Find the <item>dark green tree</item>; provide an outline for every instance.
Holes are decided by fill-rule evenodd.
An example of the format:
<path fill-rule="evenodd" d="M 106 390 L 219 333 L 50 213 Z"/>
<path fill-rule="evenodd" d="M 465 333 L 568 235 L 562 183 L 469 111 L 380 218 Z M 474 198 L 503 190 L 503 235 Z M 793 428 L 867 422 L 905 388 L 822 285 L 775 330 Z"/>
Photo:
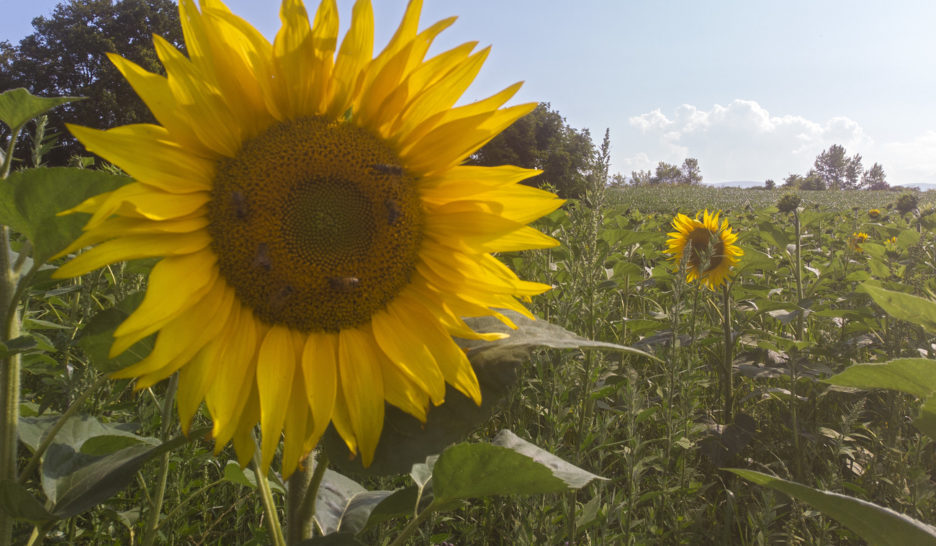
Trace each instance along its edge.
<path fill-rule="evenodd" d="M 834 144 L 819 154 L 814 163 L 814 168 L 816 172 L 822 179 L 826 188 L 833 190 L 844 189 L 854 189 L 858 187 L 862 171 L 862 158 L 859 153 L 849 158 L 844 147 L 840 145 Z"/>
<path fill-rule="evenodd" d="M 878 163 L 874 163 L 872 167 L 863 173 L 860 186 L 865 189 L 872 190 L 888 190 L 890 187 L 886 180 L 886 175 L 882 166 Z"/>
<path fill-rule="evenodd" d="M 701 184 L 702 180 L 701 170 L 700 169 L 698 159 L 694 158 L 686 158 L 683 163 L 680 169 L 681 171 L 681 183 L 688 185 L 697 185 Z"/>
<path fill-rule="evenodd" d="M 655 169 L 654 177 L 651 183 L 653 184 L 672 185 L 679 184 L 682 180 L 683 174 L 679 167 L 673 164 L 669 164 L 663 161 L 660 161 Z"/>
<path fill-rule="evenodd" d="M 22 40 L 17 47 L 0 45 L 0 83 L 8 87 L 25 87 L 34 94 L 48 96 L 81 96 L 89 99 L 68 104 L 50 114 L 50 129 L 63 135 L 62 147 L 49 158 L 51 164 L 59 164 L 82 149 L 79 144 L 68 136 L 63 124 L 67 122 L 99 128 L 106 128 L 130 123 L 153 122 L 153 118 L 146 107 L 107 58 L 106 53 L 115 53 L 136 63 L 151 72 L 163 73 L 153 46 L 153 34 L 160 35 L 181 50 L 183 41 L 177 6 L 172 0 L 69 0 L 57 5 L 50 17 L 40 16 L 32 20 L 34 32 Z"/>
<path fill-rule="evenodd" d="M 764 188 L 768 190 L 773 190 L 776 186 L 776 182 L 772 179 L 766 179 L 764 184 Z"/>
<path fill-rule="evenodd" d="M 556 189 L 561 197 L 581 198 L 585 187 L 585 177 L 592 171 L 595 149 L 588 130 L 578 130 L 568 125 L 565 119 L 547 103 L 540 103 L 535 110 L 517 121 L 479 150 L 470 158 L 469 163 L 477 165 L 492 166 L 511 164 L 523 167 L 541 169 L 543 173 L 526 181 L 530 185 L 542 186 L 547 184 Z"/>
<path fill-rule="evenodd" d="M 641 170 L 637 171 L 631 171 L 631 184 L 638 186 L 642 186 L 649 185 L 653 183 L 653 175 L 652 171 L 648 170 Z"/>

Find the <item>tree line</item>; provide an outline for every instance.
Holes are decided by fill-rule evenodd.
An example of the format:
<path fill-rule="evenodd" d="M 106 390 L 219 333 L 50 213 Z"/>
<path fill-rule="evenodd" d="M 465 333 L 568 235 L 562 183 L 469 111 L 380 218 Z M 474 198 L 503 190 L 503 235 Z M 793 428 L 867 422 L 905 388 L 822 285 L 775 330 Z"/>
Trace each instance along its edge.
<path fill-rule="evenodd" d="M 806 190 L 829 190 L 852 189 L 887 190 L 891 187 L 886 180 L 886 174 L 882 166 L 876 162 L 867 170 L 863 170 L 862 163 L 862 157 L 859 153 L 849 157 L 844 146 L 834 144 L 817 156 L 812 167 L 805 175 L 792 173 L 784 179 L 783 188 Z M 767 188 L 771 188 L 775 185 L 771 179 L 765 182 Z"/>

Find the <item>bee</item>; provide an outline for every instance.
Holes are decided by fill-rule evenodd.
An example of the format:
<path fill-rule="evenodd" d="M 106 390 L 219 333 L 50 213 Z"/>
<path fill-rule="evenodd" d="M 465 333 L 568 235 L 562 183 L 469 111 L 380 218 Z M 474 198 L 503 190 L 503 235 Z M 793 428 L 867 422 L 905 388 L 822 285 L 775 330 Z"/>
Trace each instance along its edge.
<path fill-rule="evenodd" d="M 378 164 L 374 164 L 370 166 L 371 170 L 377 173 L 389 175 L 399 176 L 403 174 L 403 169 L 400 165 Z"/>
<path fill-rule="evenodd" d="M 245 220 L 248 214 L 248 208 L 245 195 L 240 190 L 234 190 L 230 195 L 233 212 L 238 220 Z"/>
<path fill-rule="evenodd" d="M 396 201 L 390 199 L 385 200 L 385 205 L 387 213 L 387 221 L 390 226 L 395 225 L 401 217 L 402 213 L 399 206 Z"/>
<path fill-rule="evenodd" d="M 269 308 L 273 313 L 278 315 L 285 307 L 290 297 L 295 293 L 295 289 L 290 285 L 285 285 L 275 294 L 271 298 L 269 302 Z"/>
<path fill-rule="evenodd" d="M 268 272 L 271 270 L 271 263 L 268 244 L 260 242 L 257 247 L 257 251 L 253 263 L 253 267 L 259 267 Z"/>
<path fill-rule="evenodd" d="M 328 277 L 328 282 L 331 289 L 340 292 L 348 292 L 358 287 L 360 280 L 356 277 L 350 276 L 348 277 Z"/>

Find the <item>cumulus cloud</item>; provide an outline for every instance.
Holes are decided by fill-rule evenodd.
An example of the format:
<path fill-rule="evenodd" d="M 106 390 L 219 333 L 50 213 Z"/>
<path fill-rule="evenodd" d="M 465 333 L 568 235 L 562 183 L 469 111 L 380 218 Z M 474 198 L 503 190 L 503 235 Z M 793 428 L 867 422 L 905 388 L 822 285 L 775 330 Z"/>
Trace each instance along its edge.
<path fill-rule="evenodd" d="M 879 148 L 857 122 L 846 117 L 836 117 L 821 122 L 794 115 L 773 115 L 755 101 L 737 99 L 726 106 L 716 104 L 706 111 L 685 103 L 667 115 L 658 109 L 629 118 L 630 130 L 639 134 L 631 141 L 639 148 L 618 164 L 623 171 L 653 168 L 659 160 L 680 164 L 685 157 L 699 158 L 705 180 L 711 182 L 745 180 L 761 181 L 767 178 L 781 179 L 793 172 L 803 173 L 810 167 L 816 155 L 833 144 L 842 144 L 850 154 L 861 153 L 870 163 L 881 162 L 889 174 L 888 165 L 873 157 L 872 150 Z M 893 145 L 891 149 L 893 157 L 914 155 L 922 149 L 936 145 L 936 131 L 923 138 L 902 146 Z"/>

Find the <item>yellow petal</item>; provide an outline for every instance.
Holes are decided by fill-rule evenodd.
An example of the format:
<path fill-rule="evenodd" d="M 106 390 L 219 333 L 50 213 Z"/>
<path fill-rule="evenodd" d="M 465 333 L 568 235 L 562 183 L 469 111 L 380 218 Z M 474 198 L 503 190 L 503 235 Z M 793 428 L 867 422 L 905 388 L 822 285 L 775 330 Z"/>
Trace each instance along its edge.
<path fill-rule="evenodd" d="M 280 17 L 283 24 L 274 42 L 274 59 L 277 77 L 283 87 L 284 103 L 281 108 L 285 116 L 291 119 L 323 113 L 323 104 L 331 74 L 338 33 L 338 12 L 335 0 L 327 0 L 320 3 L 315 19 L 314 26 L 310 28 L 306 9 L 299 0 L 285 0 L 281 6 Z"/>
<path fill-rule="evenodd" d="M 304 449 L 307 431 L 307 423 L 311 417 L 304 388 L 303 381 L 292 381 L 284 427 L 284 438 L 282 468 L 283 478 L 288 479 L 298 465 L 302 457 L 306 453 Z"/>
<path fill-rule="evenodd" d="M 471 399 L 477 404 L 481 405 L 481 393 L 478 380 L 467 357 L 441 325 L 436 317 L 427 312 L 426 308 L 418 301 L 402 295 L 394 301 L 393 306 L 399 310 L 399 314 L 410 318 L 414 331 L 418 331 L 422 342 L 435 358 L 444 376 L 445 380 Z"/>
<path fill-rule="evenodd" d="M 372 336 L 360 329 L 353 328 L 341 330 L 339 337 L 339 362 L 340 384 L 347 409 L 349 423 L 351 427 L 365 467 L 370 465 L 382 430 L 384 415 L 384 400 L 383 381 Z"/>
<path fill-rule="evenodd" d="M 203 249 L 210 244 L 210 237 L 204 230 L 191 233 L 163 235 L 141 235 L 125 237 L 105 242 L 81 254 L 52 273 L 54 278 L 65 278 L 77 276 L 115 262 L 141 258 L 190 254 Z"/>
<path fill-rule="evenodd" d="M 113 348 L 110 357 L 112 358 L 136 342 L 156 330 L 152 325 L 163 323 L 178 316 L 200 300 L 203 295 L 211 289 L 219 273 L 215 266 L 216 256 L 209 248 L 189 255 L 168 257 L 158 262 L 149 274 L 145 297 L 139 306 L 114 332 L 114 337 L 120 341 L 122 349 Z M 128 338 L 125 342 L 119 338 Z"/>
<path fill-rule="evenodd" d="M 389 360 L 411 381 L 428 393 L 434 404 L 438 405 L 444 401 L 445 391 L 445 380 L 434 356 L 424 342 L 418 325 L 405 315 L 400 313 L 396 303 L 392 302 L 386 309 L 379 311 L 372 316 L 372 325 L 375 339 L 379 347 Z"/>
<path fill-rule="evenodd" d="M 285 419 L 290 395 L 295 377 L 297 355 L 291 332 L 287 327 L 273 326 L 265 336 L 259 350 L 256 369 L 256 379 L 261 411 L 261 468 L 268 468 L 275 454 Z"/>
<path fill-rule="evenodd" d="M 351 103 L 356 90 L 362 82 L 361 78 L 362 72 L 371 60 L 373 48 L 373 13 L 369 0 L 356 0 L 352 12 L 352 22 L 339 50 L 330 84 L 330 98 L 326 118 L 335 118 L 343 114 Z"/>
<path fill-rule="evenodd" d="M 401 156 L 413 172 L 429 174 L 451 168 L 462 161 L 515 121 L 535 109 L 536 103 L 531 103 L 498 110 L 448 122 L 431 131 L 416 142 L 401 150 Z"/>
<path fill-rule="evenodd" d="M 302 355 L 302 368 L 308 405 L 312 412 L 314 426 L 312 435 L 319 438 L 325 431 L 332 417 L 336 398 L 338 371 L 338 334 L 313 332 L 308 334 Z"/>
<path fill-rule="evenodd" d="M 251 311 L 242 308 L 236 303 L 224 332 L 218 341 L 239 349 L 225 351 L 223 359 L 215 364 L 221 368 L 206 393 L 205 400 L 214 421 L 213 435 L 221 447 L 231 438 L 237 429 L 238 419 L 244 408 L 244 404 L 251 391 L 256 380 L 256 350 L 259 345 L 259 332 Z"/>

